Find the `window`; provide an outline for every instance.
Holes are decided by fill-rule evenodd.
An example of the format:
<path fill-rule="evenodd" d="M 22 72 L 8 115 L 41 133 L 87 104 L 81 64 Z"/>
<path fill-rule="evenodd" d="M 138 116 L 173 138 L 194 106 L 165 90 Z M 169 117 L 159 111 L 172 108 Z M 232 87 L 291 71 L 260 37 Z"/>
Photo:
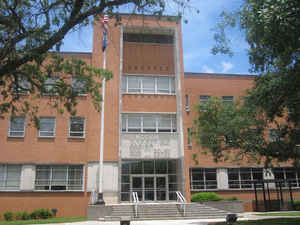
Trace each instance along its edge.
<path fill-rule="evenodd" d="M 152 78 L 154 77 L 146 77 L 146 76 L 142 78 L 142 85 L 143 85 L 142 87 L 143 93 L 155 93 L 155 79 Z"/>
<path fill-rule="evenodd" d="M 164 76 L 139 76 L 127 75 L 123 75 L 122 80 L 122 89 L 123 93 L 150 94 L 175 94 L 175 82 L 174 77 Z"/>
<path fill-rule="evenodd" d="M 14 93 L 24 95 L 28 94 L 31 86 L 29 81 L 25 78 L 18 77 L 14 85 Z"/>
<path fill-rule="evenodd" d="M 52 95 L 57 93 L 57 84 L 59 79 L 56 77 L 49 77 L 48 79 L 47 77 L 44 83 L 44 94 L 47 95 Z"/>
<path fill-rule="evenodd" d="M 69 132 L 69 136 L 71 137 L 80 138 L 84 138 L 85 136 L 85 118 L 81 117 L 71 117 L 70 119 Z"/>
<path fill-rule="evenodd" d="M 24 137 L 25 135 L 25 116 L 12 116 L 10 119 L 9 129 L 8 136 L 11 137 Z"/>
<path fill-rule="evenodd" d="M 191 190 L 198 190 L 213 189 L 217 189 L 217 182 L 216 169 L 212 168 L 190 168 L 190 182 Z"/>
<path fill-rule="evenodd" d="M 66 190 L 66 191 L 71 190 L 76 190 L 78 191 L 83 190 L 83 165 L 74 165 L 70 166 L 60 165 L 50 166 L 38 165 L 36 168 L 36 172 L 35 189 L 38 190 Z"/>
<path fill-rule="evenodd" d="M 192 146 L 192 132 L 191 128 L 187 128 L 187 142 L 188 146 Z"/>
<path fill-rule="evenodd" d="M 19 190 L 20 186 L 21 174 L 21 166 L 19 165 L 6 165 L 0 164 L 0 190 Z"/>
<path fill-rule="evenodd" d="M 158 132 L 176 132 L 176 121 L 172 115 L 160 115 L 158 118 Z M 174 125 L 174 129 L 173 131 L 173 127 Z"/>
<path fill-rule="evenodd" d="M 141 79 L 139 77 L 135 76 L 130 76 L 132 77 L 128 77 L 128 91 L 126 92 L 131 93 L 140 93 L 141 91 Z"/>
<path fill-rule="evenodd" d="M 269 141 L 272 142 L 276 142 L 281 140 L 280 131 L 277 129 L 270 129 L 269 132 Z"/>
<path fill-rule="evenodd" d="M 228 176 L 229 188 L 236 189 L 243 189 L 254 188 L 254 185 L 252 181 L 256 180 L 258 181 L 263 179 L 263 169 L 261 168 L 229 168 L 228 171 Z M 256 186 L 259 187 L 259 186 L 260 185 Z"/>
<path fill-rule="evenodd" d="M 222 96 L 222 102 L 225 104 L 233 104 L 234 102 L 234 97 L 232 96 Z"/>
<path fill-rule="evenodd" d="M 189 100 L 189 95 L 185 95 L 185 109 L 188 113 L 190 111 Z"/>
<path fill-rule="evenodd" d="M 41 117 L 40 120 L 40 126 L 39 133 L 39 137 L 54 137 L 55 135 L 56 122 L 56 118 L 54 117 Z"/>
<path fill-rule="evenodd" d="M 87 95 L 87 81 L 79 78 L 72 78 L 72 82 L 71 85 L 73 92 L 75 92 L 77 94 L 82 96 Z"/>
<path fill-rule="evenodd" d="M 282 181 L 281 186 L 284 187 L 288 187 L 288 182 L 286 181 L 289 181 L 292 187 L 300 187 L 300 184 L 299 175 L 295 169 L 290 167 L 284 167 L 280 168 L 274 168 L 273 171 L 275 180 L 280 181 Z M 279 183 L 276 183 L 276 186 L 279 186 Z"/>
<path fill-rule="evenodd" d="M 176 115 L 170 114 L 148 114 L 144 113 L 146 114 L 123 114 L 122 117 L 122 131 L 125 132 L 145 132 L 143 133 L 150 132 L 176 132 L 177 128 L 176 123 Z"/>
<path fill-rule="evenodd" d="M 198 100 L 200 100 L 200 104 L 207 103 L 207 102 L 210 98 L 212 96 L 204 95 L 200 95 L 200 99 Z"/>
<path fill-rule="evenodd" d="M 170 89 L 170 86 L 169 77 L 158 77 L 157 80 L 157 90 L 158 88 L 157 92 L 161 94 L 168 94 Z"/>
<path fill-rule="evenodd" d="M 143 132 L 156 132 L 156 120 L 154 115 L 147 115 L 143 116 Z"/>
<path fill-rule="evenodd" d="M 127 120 L 128 132 L 141 132 L 141 117 L 137 115 L 128 115 Z"/>

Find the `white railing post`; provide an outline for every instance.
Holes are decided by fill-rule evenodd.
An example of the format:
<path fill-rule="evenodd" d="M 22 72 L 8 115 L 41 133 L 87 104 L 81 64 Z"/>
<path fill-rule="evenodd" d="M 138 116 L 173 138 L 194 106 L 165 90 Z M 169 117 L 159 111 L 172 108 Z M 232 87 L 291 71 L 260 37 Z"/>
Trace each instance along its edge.
<path fill-rule="evenodd" d="M 180 207 L 183 212 L 183 216 L 185 216 L 186 206 L 186 200 L 180 191 L 176 191 L 177 199 L 177 201 L 180 205 Z"/>
<path fill-rule="evenodd" d="M 135 217 L 138 217 L 138 205 L 139 201 L 137 192 L 132 192 L 133 201 L 135 212 Z"/>

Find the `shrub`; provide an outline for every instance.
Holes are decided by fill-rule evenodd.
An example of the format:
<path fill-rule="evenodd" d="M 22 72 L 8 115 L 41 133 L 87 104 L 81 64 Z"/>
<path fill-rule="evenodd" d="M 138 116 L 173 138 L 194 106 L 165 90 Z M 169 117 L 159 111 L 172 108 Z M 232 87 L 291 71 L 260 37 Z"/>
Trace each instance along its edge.
<path fill-rule="evenodd" d="M 53 216 L 53 214 L 50 209 L 40 209 L 39 212 L 39 218 L 43 219 L 52 218 Z"/>
<path fill-rule="evenodd" d="M 6 211 L 8 212 L 5 212 L 3 216 L 5 217 L 3 218 L 7 221 L 11 221 L 12 219 L 13 221 L 14 215 L 11 211 Z"/>
<path fill-rule="evenodd" d="M 293 200 L 293 203 L 295 210 L 300 211 L 300 200 Z"/>
<path fill-rule="evenodd" d="M 30 219 L 30 215 L 25 211 L 23 211 L 22 213 L 21 211 L 21 216 L 22 220 L 29 220 Z"/>
<path fill-rule="evenodd" d="M 223 199 L 220 196 L 213 192 L 201 192 L 199 193 L 193 194 L 191 197 L 191 201 L 194 202 L 202 202 L 215 201 L 219 201 Z"/>
<path fill-rule="evenodd" d="M 33 219 L 39 219 L 39 210 L 35 210 L 30 213 L 30 218 Z"/>
<path fill-rule="evenodd" d="M 227 198 L 223 199 L 225 200 L 234 201 L 239 199 L 235 196 Z"/>
<path fill-rule="evenodd" d="M 22 220 L 22 212 L 16 212 L 14 215 L 16 220 Z"/>

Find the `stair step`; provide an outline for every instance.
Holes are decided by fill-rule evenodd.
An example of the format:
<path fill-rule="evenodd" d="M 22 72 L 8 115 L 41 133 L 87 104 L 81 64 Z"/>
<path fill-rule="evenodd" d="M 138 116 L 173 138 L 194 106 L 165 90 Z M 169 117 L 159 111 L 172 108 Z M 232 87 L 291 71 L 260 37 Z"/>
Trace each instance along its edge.
<path fill-rule="evenodd" d="M 112 211 L 110 216 L 105 217 L 105 219 L 110 220 L 119 220 L 123 216 L 127 216 L 135 220 L 141 220 L 145 219 L 146 220 L 153 219 L 182 218 L 225 218 L 228 212 L 210 207 L 202 204 L 189 203 L 185 204 L 185 214 L 183 217 L 182 205 L 173 203 L 169 204 L 164 203 L 160 204 L 147 204 L 139 203 L 138 206 L 138 216 L 139 217 L 135 218 L 135 206 L 130 204 L 126 205 L 111 205 Z"/>

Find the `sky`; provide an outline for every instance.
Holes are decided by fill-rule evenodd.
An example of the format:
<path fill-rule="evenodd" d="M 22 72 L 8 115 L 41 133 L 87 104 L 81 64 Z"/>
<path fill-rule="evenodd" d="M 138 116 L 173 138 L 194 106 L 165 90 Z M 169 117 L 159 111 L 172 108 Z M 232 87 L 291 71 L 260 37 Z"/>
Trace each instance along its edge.
<path fill-rule="evenodd" d="M 186 11 L 183 18 L 188 20 L 188 24 L 182 23 L 184 67 L 185 72 L 214 73 L 239 74 L 250 74 L 249 70 L 250 66 L 247 54 L 248 44 L 245 42 L 243 33 L 237 28 L 230 31 L 229 35 L 232 45 L 233 56 L 231 58 L 227 55 L 212 55 L 211 50 L 214 45 L 213 32 L 212 30 L 216 25 L 220 17 L 221 12 L 239 8 L 243 0 L 192 0 L 191 3 L 195 10 Z M 92 37 L 93 35 L 92 28 L 91 26 L 67 35 L 64 40 L 64 44 L 61 49 L 63 51 L 69 51 L 92 52 Z M 200 13 L 196 13 L 196 9 L 199 9 Z"/>

